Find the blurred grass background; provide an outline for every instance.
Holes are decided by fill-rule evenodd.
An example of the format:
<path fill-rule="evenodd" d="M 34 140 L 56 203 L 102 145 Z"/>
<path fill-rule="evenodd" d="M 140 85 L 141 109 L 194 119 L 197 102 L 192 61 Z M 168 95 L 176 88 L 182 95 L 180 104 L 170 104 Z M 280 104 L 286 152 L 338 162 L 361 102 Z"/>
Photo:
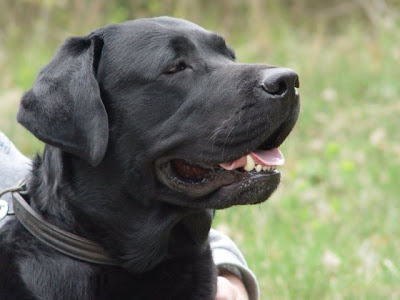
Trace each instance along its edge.
<path fill-rule="evenodd" d="M 287 160 L 283 173 L 282 185 L 268 202 L 258 206 L 234 208 L 217 213 L 215 227 L 229 234 L 240 247 L 259 280 L 262 299 L 400 299 L 400 138 L 400 2 L 395 0 L 281 0 L 190 1 L 186 0 L 149 1 L 61 0 L 1 0 L 0 6 L 0 130 L 5 132 L 27 156 L 41 150 L 42 145 L 15 122 L 15 115 L 22 92 L 30 87 L 38 70 L 51 58 L 59 44 L 68 36 L 85 34 L 100 26 L 134 18 L 167 15 L 188 19 L 206 28 L 223 34 L 236 51 L 239 62 L 260 62 L 294 68 L 299 74 L 301 83 L 302 111 L 297 127 L 282 148 Z"/>

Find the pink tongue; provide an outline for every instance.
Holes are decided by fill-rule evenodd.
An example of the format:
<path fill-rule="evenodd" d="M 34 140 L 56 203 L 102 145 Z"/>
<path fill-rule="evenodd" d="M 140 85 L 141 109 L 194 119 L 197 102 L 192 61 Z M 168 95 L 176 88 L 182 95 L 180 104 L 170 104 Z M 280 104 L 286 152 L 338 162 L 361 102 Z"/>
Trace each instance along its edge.
<path fill-rule="evenodd" d="M 283 155 L 278 148 L 274 148 L 270 150 L 258 150 L 254 152 L 248 153 L 254 160 L 258 164 L 265 166 L 280 166 L 284 164 L 285 160 Z M 232 162 L 224 163 L 220 164 L 221 167 L 227 170 L 233 170 L 245 166 L 247 161 L 246 156 L 244 156 Z"/>
<path fill-rule="evenodd" d="M 285 161 L 285 159 L 281 151 L 277 148 L 274 148 L 270 150 L 260 150 L 250 153 L 251 157 L 255 160 L 255 162 L 264 166 L 280 166 L 284 165 Z"/>

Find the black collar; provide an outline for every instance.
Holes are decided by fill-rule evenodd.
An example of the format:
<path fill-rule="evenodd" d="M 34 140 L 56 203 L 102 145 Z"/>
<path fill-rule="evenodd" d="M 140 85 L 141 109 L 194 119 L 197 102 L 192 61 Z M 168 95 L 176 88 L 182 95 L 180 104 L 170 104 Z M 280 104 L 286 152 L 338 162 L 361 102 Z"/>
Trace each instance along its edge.
<path fill-rule="evenodd" d="M 115 259 L 110 257 L 106 252 L 102 246 L 92 241 L 63 230 L 49 223 L 28 204 L 22 195 L 26 195 L 26 186 L 24 182 L 17 187 L 8 192 L 12 192 L 13 206 L 15 215 L 19 221 L 25 228 L 28 231 L 39 240 L 54 249 L 66 255 L 87 262 L 103 265 L 116 266 L 120 266 L 120 263 Z"/>

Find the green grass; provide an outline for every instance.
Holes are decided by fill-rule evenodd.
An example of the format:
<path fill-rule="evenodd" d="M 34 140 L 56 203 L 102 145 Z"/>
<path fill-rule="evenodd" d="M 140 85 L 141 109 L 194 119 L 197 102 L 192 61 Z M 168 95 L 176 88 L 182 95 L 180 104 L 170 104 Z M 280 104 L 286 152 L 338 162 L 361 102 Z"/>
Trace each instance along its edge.
<path fill-rule="evenodd" d="M 382 24 L 372 27 L 353 18 L 344 23 L 333 34 L 326 23 L 315 24 L 305 18 L 297 23 L 290 23 L 287 15 L 278 10 L 274 14 L 254 16 L 255 27 L 248 21 L 227 28 L 218 23 L 217 17 L 209 19 L 198 17 L 196 21 L 215 31 L 223 31 L 229 37 L 228 41 L 236 48 L 239 62 L 263 62 L 291 67 L 300 73 L 302 105 L 302 113 L 295 130 L 282 147 L 287 160 L 286 166 L 282 170 L 282 185 L 267 203 L 251 207 L 237 207 L 217 213 L 215 227 L 227 232 L 240 247 L 259 280 L 263 299 L 400 299 L 400 203 L 399 199 L 400 159 L 400 77 L 399 22 L 396 18 L 391 26 Z M 50 58 L 59 37 L 47 45 L 25 44 L 23 50 L 14 51 L 16 42 L 10 43 L 0 51 L 14 58 L 10 61 L 3 61 L 3 67 L 9 70 L 0 81 L 0 129 L 6 132 L 24 153 L 31 155 L 43 147 L 14 122 L 20 92 L 30 86 L 39 67 Z"/>
<path fill-rule="evenodd" d="M 259 278 L 263 294 L 269 299 L 395 299 L 400 298 L 400 259 L 397 254 L 400 244 L 400 209 L 398 181 L 400 177 L 400 119 L 399 84 L 395 82 L 400 78 L 400 69 L 396 67 L 400 61 L 397 45 L 398 35 L 384 29 L 374 34 L 367 34 L 357 23 L 348 25 L 347 31 L 333 37 L 317 35 L 304 39 L 300 36 L 281 35 L 282 41 L 274 45 L 283 52 L 271 56 L 274 64 L 293 66 L 300 74 L 302 102 L 302 113 L 296 129 L 282 148 L 288 161 L 283 171 L 283 182 L 279 192 L 268 202 L 255 208 L 236 208 L 218 214 L 217 223 L 229 229 L 230 234 L 240 245 Z"/>

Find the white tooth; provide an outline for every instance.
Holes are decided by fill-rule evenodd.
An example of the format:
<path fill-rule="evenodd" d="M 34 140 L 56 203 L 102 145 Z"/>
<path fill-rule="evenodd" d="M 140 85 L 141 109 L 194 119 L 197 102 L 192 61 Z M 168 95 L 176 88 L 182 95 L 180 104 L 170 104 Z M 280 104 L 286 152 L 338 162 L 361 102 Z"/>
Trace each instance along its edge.
<path fill-rule="evenodd" d="M 270 172 L 276 170 L 276 166 L 263 166 L 262 169 L 264 171 Z"/>
<path fill-rule="evenodd" d="M 249 155 L 246 156 L 247 161 L 245 167 L 244 165 L 244 169 L 247 171 L 250 171 L 254 169 L 255 165 L 254 159 Z"/>
<path fill-rule="evenodd" d="M 255 167 L 256 171 L 259 172 L 262 170 L 262 165 L 257 164 Z"/>

